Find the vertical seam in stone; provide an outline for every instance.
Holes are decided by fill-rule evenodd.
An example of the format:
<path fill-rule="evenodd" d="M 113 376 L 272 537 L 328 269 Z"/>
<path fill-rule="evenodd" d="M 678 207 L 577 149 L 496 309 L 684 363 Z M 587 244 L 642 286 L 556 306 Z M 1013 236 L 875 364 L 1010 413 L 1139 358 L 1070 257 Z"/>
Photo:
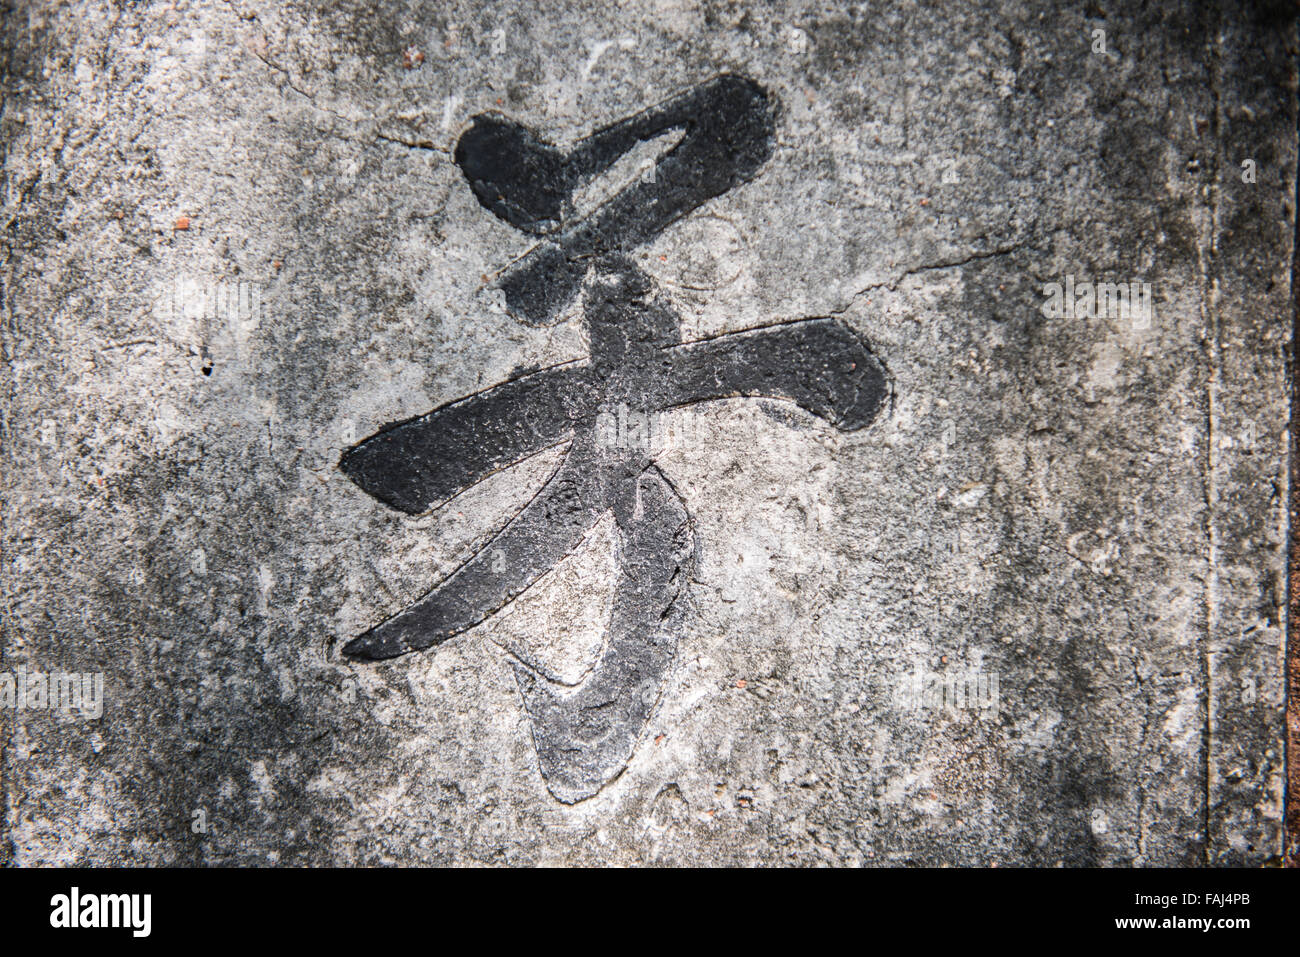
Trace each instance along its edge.
<path fill-rule="evenodd" d="M 1203 862 L 1208 865 L 1212 861 L 1210 811 L 1213 777 L 1213 644 L 1217 621 L 1218 502 L 1216 453 L 1218 398 L 1221 362 L 1217 307 L 1217 276 L 1210 275 L 1216 259 L 1219 224 L 1219 135 L 1222 127 L 1219 85 L 1222 35 L 1222 10 L 1216 5 L 1212 28 L 1215 32 L 1207 46 L 1211 100 L 1210 135 L 1214 146 L 1208 157 L 1211 173 L 1208 200 L 1210 221 L 1198 245 L 1198 262 L 1200 274 L 1200 310 L 1206 330 L 1209 365 L 1207 377 L 1205 426 L 1206 438 L 1204 485 L 1206 516 L 1207 558 L 1204 583 L 1205 631 L 1201 652 L 1202 703 L 1204 715 L 1202 745 L 1204 766 L 1202 819 L 1203 837 Z"/>
<path fill-rule="evenodd" d="M 1291 458 L 1282 476 L 1288 485 L 1283 501 L 1289 505 L 1284 511 L 1285 532 L 1288 545 L 1287 580 L 1287 600 L 1283 603 L 1285 652 L 1283 685 L 1285 742 L 1284 754 L 1282 866 L 1300 867 L 1300 617 L 1296 591 L 1297 575 L 1300 571 L 1300 542 L 1295 538 L 1297 514 L 1300 509 L 1300 473 L 1297 464 L 1297 418 L 1300 414 L 1300 395 L 1296 385 L 1300 377 L 1300 367 L 1296 363 L 1297 345 L 1300 341 L 1300 261 L 1297 257 L 1300 246 L 1300 170 L 1294 169 L 1292 212 L 1294 235 L 1290 276 L 1293 313 L 1291 339 L 1288 354 L 1291 388 L 1287 452 Z M 1294 134 L 1300 145 L 1300 114 Z"/>

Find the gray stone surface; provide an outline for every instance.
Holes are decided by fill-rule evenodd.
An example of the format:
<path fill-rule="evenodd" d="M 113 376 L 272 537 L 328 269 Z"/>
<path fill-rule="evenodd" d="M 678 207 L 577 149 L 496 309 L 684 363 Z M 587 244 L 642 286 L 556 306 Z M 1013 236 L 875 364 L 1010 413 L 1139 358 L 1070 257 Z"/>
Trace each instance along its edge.
<path fill-rule="evenodd" d="M 1031 2 L 862 5 L 662 2 L 503 4 L 181 2 L 130 5 L 18 2 L 4 19 L 3 618 L 0 670 L 103 672 L 101 719 L 4 708 L 0 859 L 14 863 L 268 863 L 1257 864 L 1282 854 L 1282 669 L 1291 273 L 1296 157 L 1296 24 L 1285 4 L 1071 5 Z M 489 280 L 533 242 L 479 207 L 449 153 L 472 115 L 495 108 L 562 144 L 723 71 L 752 76 L 781 100 L 776 153 L 753 181 L 709 202 L 636 255 L 693 339 L 803 316 L 837 316 L 868 341 L 891 375 L 892 403 L 870 429 L 846 434 L 790 406 L 733 400 L 674 414 L 683 439 L 657 457 L 691 512 L 700 553 L 677 657 L 626 770 L 594 797 L 567 806 L 546 790 L 512 666 L 521 659 L 576 678 L 598 654 L 616 571 L 609 523 L 506 611 L 433 651 L 370 665 L 343 660 L 342 644 L 415 600 L 479 549 L 556 467 L 552 450 L 417 518 L 384 508 L 336 468 L 343 450 L 384 425 L 586 351 L 576 305 L 559 325 L 531 329 L 505 314 Z M 1043 286 L 1066 279 L 1151 283 L 1151 320 L 1045 317 Z M 916 708 L 899 693 L 916 673 L 997 677 L 995 707 Z M 246 315 L 205 306 L 200 287 L 252 293 Z"/>

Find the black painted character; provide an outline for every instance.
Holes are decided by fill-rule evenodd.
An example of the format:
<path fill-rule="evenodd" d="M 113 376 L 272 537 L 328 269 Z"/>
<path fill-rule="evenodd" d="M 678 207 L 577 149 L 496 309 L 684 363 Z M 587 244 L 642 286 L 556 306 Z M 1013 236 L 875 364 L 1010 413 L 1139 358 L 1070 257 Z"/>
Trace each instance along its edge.
<path fill-rule="evenodd" d="M 773 152 L 775 119 L 770 95 L 750 79 L 725 74 L 594 133 L 565 153 L 500 114 L 479 115 L 458 142 L 454 157 L 482 205 L 521 231 L 544 237 L 501 281 L 509 311 L 530 325 L 553 322 L 581 290 L 590 357 L 533 372 L 387 428 L 347 451 L 340 466 L 360 488 L 392 507 L 414 514 L 441 504 L 489 475 L 564 441 L 571 444 L 562 463 L 538 494 L 477 554 L 411 606 L 347 644 L 343 652 L 353 659 L 384 659 L 435 646 L 486 620 L 564 559 L 603 515 L 611 512 L 617 529 L 619 576 L 604 649 L 595 667 L 575 686 L 563 686 L 516 661 L 516 678 L 532 723 L 540 769 L 552 794 L 567 804 L 592 796 L 624 769 L 660 693 L 683 627 L 685 597 L 697 558 L 690 514 L 647 450 L 618 448 L 597 439 L 599 410 L 621 405 L 651 413 L 733 396 L 786 399 L 846 431 L 866 427 L 876 415 L 888 390 L 885 371 L 854 331 L 834 318 L 807 319 L 683 343 L 676 315 L 655 296 L 651 282 L 626 256 L 701 204 L 752 178 Z M 634 183 L 585 218 L 573 219 L 572 195 L 638 144 L 676 130 L 682 138 L 658 160 L 653 176 Z"/>

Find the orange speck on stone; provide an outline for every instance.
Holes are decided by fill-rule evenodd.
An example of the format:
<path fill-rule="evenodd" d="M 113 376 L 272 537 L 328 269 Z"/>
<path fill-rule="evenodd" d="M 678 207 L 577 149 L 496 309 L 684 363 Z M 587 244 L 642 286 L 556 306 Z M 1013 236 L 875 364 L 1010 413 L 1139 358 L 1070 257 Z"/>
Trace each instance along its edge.
<path fill-rule="evenodd" d="M 408 69 L 412 69 L 422 64 L 425 58 L 423 52 L 414 46 L 408 46 L 403 54 L 403 60 L 404 66 Z"/>
<path fill-rule="evenodd" d="M 124 218 L 124 213 L 120 210 L 118 210 L 113 213 L 114 219 L 120 220 Z"/>
<path fill-rule="evenodd" d="M 176 219 L 174 223 L 174 230 L 188 230 L 190 226 L 191 221 L 188 216 L 181 216 Z"/>
<path fill-rule="evenodd" d="M 736 683 L 736 687 L 740 689 L 746 688 L 747 683 L 745 679 L 739 679 Z"/>
<path fill-rule="evenodd" d="M 658 734 L 654 740 L 656 745 L 662 744 L 666 736 L 663 734 Z"/>
<path fill-rule="evenodd" d="M 274 269 L 278 271 L 283 267 L 283 261 L 278 259 L 274 260 L 272 264 Z"/>
<path fill-rule="evenodd" d="M 920 200 L 920 206 L 924 207 L 928 206 L 930 202 L 928 198 L 924 198 Z"/>

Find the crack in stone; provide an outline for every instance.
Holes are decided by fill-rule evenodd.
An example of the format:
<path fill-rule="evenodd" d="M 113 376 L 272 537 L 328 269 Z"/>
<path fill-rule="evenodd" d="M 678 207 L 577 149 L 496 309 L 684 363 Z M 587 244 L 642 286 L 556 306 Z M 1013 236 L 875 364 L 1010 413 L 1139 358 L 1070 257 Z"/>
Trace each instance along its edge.
<path fill-rule="evenodd" d="M 970 253 L 962 258 L 917 266 L 906 269 L 892 278 L 869 284 L 851 294 L 845 304 L 829 311 L 829 315 L 840 316 L 851 310 L 859 299 L 871 292 L 884 288 L 894 291 L 906 279 L 925 272 L 938 271 L 961 267 L 976 262 L 1009 255 L 1029 245 L 1027 238 L 1017 242 L 990 250 Z"/>

